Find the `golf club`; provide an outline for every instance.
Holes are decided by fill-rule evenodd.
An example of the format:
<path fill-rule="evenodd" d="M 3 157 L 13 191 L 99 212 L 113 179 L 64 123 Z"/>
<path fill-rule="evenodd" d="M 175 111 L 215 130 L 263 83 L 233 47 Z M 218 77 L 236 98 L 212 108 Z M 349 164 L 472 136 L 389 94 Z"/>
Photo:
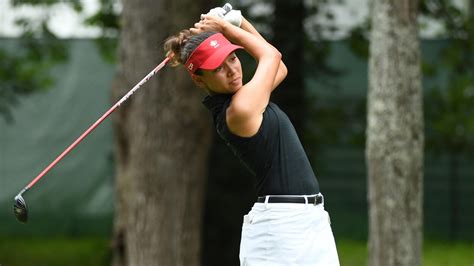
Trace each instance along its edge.
<path fill-rule="evenodd" d="M 154 75 L 162 68 L 165 66 L 170 59 L 170 57 L 167 57 L 157 66 L 137 84 L 125 95 L 105 113 L 94 123 L 78 138 L 51 163 L 37 176 L 25 187 L 14 197 L 14 204 L 13 208 L 16 218 L 21 222 L 26 223 L 28 219 L 28 211 L 26 203 L 22 195 L 29 190 L 64 157 L 73 149 L 88 135 L 112 113 Z"/>
<path fill-rule="evenodd" d="M 78 138 L 52 162 L 37 176 L 25 187 L 14 197 L 14 205 L 13 207 L 14 213 L 18 221 L 26 223 L 28 219 L 28 211 L 26 203 L 22 195 L 30 189 L 64 157 L 73 149 L 88 135 L 112 113 L 136 91 L 154 75 L 162 68 L 167 64 L 171 57 L 168 56 L 154 69 L 137 84 L 124 96 L 104 114 L 93 124 Z M 225 11 L 224 15 L 232 10 L 231 4 L 227 3 L 222 7 Z"/>

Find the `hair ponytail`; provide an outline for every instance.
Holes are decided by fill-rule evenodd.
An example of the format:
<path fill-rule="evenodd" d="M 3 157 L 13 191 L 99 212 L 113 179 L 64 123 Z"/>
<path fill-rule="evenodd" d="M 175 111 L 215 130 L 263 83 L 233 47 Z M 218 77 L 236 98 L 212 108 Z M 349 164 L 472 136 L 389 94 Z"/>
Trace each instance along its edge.
<path fill-rule="evenodd" d="M 183 30 L 178 33 L 178 34 L 171 36 L 165 41 L 164 45 L 164 49 L 166 56 L 171 56 L 170 64 L 173 66 L 177 66 L 181 64 L 183 64 L 187 61 L 183 61 L 182 56 L 182 50 L 187 41 L 191 36 L 191 32 L 188 30 Z"/>
<path fill-rule="evenodd" d="M 184 65 L 194 50 L 205 40 L 217 32 L 203 32 L 196 35 L 192 35 L 190 31 L 186 29 L 181 31 L 177 34 L 169 37 L 164 44 L 164 49 L 166 56 L 171 56 L 170 64 L 173 66 Z"/>

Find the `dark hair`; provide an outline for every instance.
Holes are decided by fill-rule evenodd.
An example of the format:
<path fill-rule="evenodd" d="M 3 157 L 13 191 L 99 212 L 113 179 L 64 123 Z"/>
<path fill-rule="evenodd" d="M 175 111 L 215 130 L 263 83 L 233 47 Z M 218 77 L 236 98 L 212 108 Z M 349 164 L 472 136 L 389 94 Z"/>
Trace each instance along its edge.
<path fill-rule="evenodd" d="M 165 41 L 164 45 L 164 49 L 166 56 L 172 56 L 170 62 L 172 66 L 184 65 L 194 50 L 205 40 L 217 32 L 208 31 L 200 33 L 196 35 L 192 35 L 189 30 L 182 30 L 177 34 L 170 37 Z M 199 68 L 196 73 L 196 75 L 200 73 Z"/>

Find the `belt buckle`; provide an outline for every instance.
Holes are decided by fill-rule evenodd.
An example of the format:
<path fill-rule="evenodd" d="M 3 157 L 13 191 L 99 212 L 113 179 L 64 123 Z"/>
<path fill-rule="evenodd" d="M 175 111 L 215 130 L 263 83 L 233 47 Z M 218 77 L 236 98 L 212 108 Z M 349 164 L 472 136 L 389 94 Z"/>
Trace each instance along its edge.
<path fill-rule="evenodd" d="M 320 195 L 316 195 L 315 197 L 314 195 L 314 201 L 313 205 L 316 206 L 318 205 L 318 200 L 321 199 L 322 200 Z M 321 202 L 322 204 L 322 201 Z"/>

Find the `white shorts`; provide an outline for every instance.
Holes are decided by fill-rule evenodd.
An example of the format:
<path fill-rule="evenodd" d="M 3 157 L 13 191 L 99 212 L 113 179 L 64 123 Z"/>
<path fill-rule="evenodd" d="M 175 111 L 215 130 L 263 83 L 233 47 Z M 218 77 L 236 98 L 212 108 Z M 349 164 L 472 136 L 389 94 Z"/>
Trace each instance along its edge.
<path fill-rule="evenodd" d="M 242 228 L 242 233 L 239 258 L 241 266 L 288 265 L 297 265 L 328 266 L 339 265 L 339 261 L 334 238 L 330 225 L 330 220 L 329 215 L 324 209 L 324 203 L 318 205 L 298 203 L 255 203 L 250 212 L 244 216 L 244 222 Z"/>

